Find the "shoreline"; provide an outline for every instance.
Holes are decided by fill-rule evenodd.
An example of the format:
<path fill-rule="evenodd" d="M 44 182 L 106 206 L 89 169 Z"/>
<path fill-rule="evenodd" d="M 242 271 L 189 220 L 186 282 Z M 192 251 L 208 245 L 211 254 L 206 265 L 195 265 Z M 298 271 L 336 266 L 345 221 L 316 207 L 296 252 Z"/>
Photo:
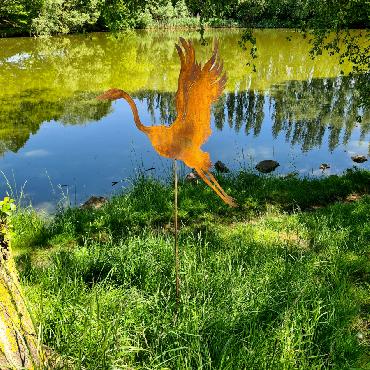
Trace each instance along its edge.
<path fill-rule="evenodd" d="M 192 194 L 199 201 L 203 199 L 204 206 L 208 203 L 215 205 L 218 210 L 222 209 L 228 214 L 238 214 L 243 211 L 245 200 L 255 196 L 263 209 L 269 202 L 278 206 L 286 211 L 291 212 L 293 203 L 303 210 L 312 210 L 325 205 L 337 202 L 350 202 L 370 193 L 370 170 L 353 167 L 346 170 L 341 173 L 316 176 L 312 175 L 299 176 L 299 173 L 277 174 L 271 173 L 265 174 L 249 169 L 238 170 L 225 174 L 213 172 L 220 182 L 231 192 L 231 196 L 237 199 L 240 207 L 234 210 L 226 208 L 222 201 L 199 179 L 187 180 L 185 175 L 179 182 L 179 188 L 186 197 L 182 200 L 186 203 L 191 200 L 186 198 Z M 96 194 L 91 194 L 83 201 L 73 204 L 73 193 L 68 196 L 63 196 L 58 200 L 53 201 L 53 211 L 34 205 L 29 201 L 20 208 L 34 210 L 52 217 L 70 209 L 79 212 L 88 209 L 97 209 L 118 199 L 140 193 L 139 187 L 152 187 L 160 189 L 168 195 L 173 191 L 171 184 L 171 177 L 164 180 L 140 172 L 136 177 L 130 180 L 131 186 L 122 188 L 114 193 Z M 255 195 L 250 187 L 251 183 L 263 189 L 267 187 L 275 194 L 271 195 L 262 190 Z M 250 194 L 238 194 L 238 190 L 245 187 L 246 191 L 251 190 Z M 97 208 L 92 198 L 97 198 Z M 290 186 L 296 189 L 289 191 Z M 332 189 L 327 190 L 330 185 Z"/>
<path fill-rule="evenodd" d="M 113 31 L 105 29 L 92 29 L 85 31 L 78 32 L 60 33 L 48 35 L 36 35 L 29 32 L 13 33 L 9 30 L 4 30 L 0 29 L 0 39 L 11 38 L 19 38 L 23 37 L 28 38 L 56 37 L 60 36 L 83 35 L 87 35 L 95 33 L 107 33 L 118 34 L 133 31 L 165 31 L 169 30 L 180 31 L 198 31 L 201 35 L 200 24 L 198 22 L 197 18 L 190 18 L 194 23 L 194 25 L 175 25 L 170 23 L 166 24 L 167 23 L 153 25 L 143 28 L 130 28 Z M 250 30 L 248 29 L 257 30 L 272 30 L 270 29 L 279 30 L 287 30 L 299 32 L 311 32 L 315 30 L 303 30 L 299 24 L 293 25 L 288 23 L 284 24 L 272 24 L 267 21 L 264 23 L 259 23 L 251 25 L 230 21 L 230 25 L 225 24 L 215 25 L 204 25 L 204 31 L 211 30 Z M 351 28 L 348 30 L 360 30 L 369 31 L 368 28 L 361 27 Z"/>

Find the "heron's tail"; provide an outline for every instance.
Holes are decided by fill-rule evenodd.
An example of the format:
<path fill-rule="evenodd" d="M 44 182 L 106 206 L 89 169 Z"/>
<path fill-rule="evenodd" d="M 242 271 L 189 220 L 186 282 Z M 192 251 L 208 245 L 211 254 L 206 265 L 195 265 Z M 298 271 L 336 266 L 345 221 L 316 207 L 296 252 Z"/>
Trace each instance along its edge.
<path fill-rule="evenodd" d="M 134 121 L 136 125 L 139 130 L 145 133 L 148 133 L 150 129 L 149 127 L 144 125 L 141 121 L 138 112 L 137 107 L 135 103 L 129 94 L 124 91 L 119 89 L 114 88 L 107 91 L 101 95 L 97 97 L 97 99 L 102 100 L 116 100 L 120 98 L 122 98 L 126 100 L 130 106 L 131 109 L 133 114 Z"/>

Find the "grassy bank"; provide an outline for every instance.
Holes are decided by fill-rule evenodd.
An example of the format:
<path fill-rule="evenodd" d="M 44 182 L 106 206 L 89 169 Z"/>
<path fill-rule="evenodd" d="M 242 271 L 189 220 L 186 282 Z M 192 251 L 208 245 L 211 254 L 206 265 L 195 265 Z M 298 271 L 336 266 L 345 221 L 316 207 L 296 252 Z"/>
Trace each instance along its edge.
<path fill-rule="evenodd" d="M 21 210 L 14 216 L 16 258 L 28 299 L 44 343 L 61 356 L 60 368 L 96 369 L 368 369 L 370 364 L 369 349 L 370 293 L 369 289 L 370 217 L 370 171 L 348 171 L 345 175 L 313 180 L 291 177 L 283 178 L 259 176 L 243 172 L 229 177 L 220 177 L 220 183 L 228 193 L 235 197 L 240 206 L 236 209 L 227 208 L 204 184 L 180 184 L 181 307 L 175 321 L 175 312 L 173 246 L 171 215 L 172 190 L 170 186 L 145 178 L 139 178 L 130 192 L 114 198 L 99 210 L 66 209 L 51 219 L 44 219 L 31 209 Z"/>

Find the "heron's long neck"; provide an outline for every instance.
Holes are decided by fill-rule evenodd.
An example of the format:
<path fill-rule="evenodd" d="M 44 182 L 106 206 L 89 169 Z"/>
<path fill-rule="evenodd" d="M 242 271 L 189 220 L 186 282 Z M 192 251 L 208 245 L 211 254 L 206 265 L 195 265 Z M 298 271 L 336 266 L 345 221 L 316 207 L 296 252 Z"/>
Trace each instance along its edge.
<path fill-rule="evenodd" d="M 138 129 L 143 132 L 148 133 L 150 129 L 150 128 L 142 124 L 141 120 L 140 120 L 137 108 L 135 103 L 131 97 L 130 95 L 123 91 L 121 93 L 121 97 L 126 100 L 129 104 L 133 113 L 134 121 Z"/>

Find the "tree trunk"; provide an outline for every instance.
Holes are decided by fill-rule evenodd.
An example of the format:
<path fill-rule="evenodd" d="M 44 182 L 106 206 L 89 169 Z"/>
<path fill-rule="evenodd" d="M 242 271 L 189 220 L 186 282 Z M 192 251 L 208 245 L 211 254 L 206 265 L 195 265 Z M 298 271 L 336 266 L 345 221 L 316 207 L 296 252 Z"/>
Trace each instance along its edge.
<path fill-rule="evenodd" d="M 41 354 L 35 330 L 22 293 L 14 261 L 11 254 L 10 244 L 3 232 L 4 228 L 0 226 L 0 369 L 41 369 Z"/>

